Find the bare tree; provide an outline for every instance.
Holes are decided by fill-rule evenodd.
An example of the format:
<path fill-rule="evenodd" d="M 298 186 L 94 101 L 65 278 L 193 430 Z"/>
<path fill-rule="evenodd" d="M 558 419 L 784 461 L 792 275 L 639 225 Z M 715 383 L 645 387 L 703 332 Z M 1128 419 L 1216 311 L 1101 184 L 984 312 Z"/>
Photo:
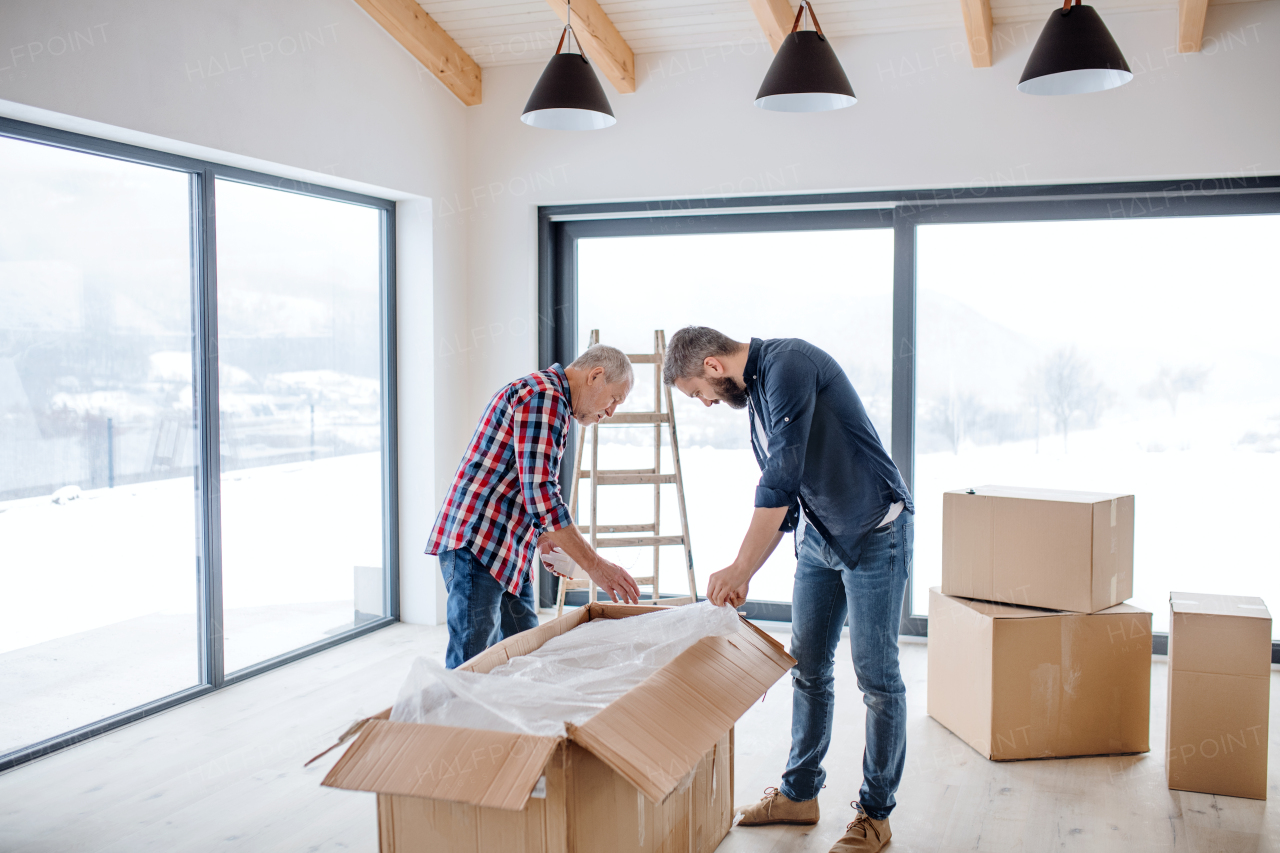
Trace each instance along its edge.
<path fill-rule="evenodd" d="M 953 454 L 958 454 L 961 444 L 971 429 L 977 425 L 983 416 L 984 408 L 976 396 L 968 392 L 958 393 L 952 388 L 946 398 L 934 401 L 928 419 L 929 426 L 944 437 Z"/>
<path fill-rule="evenodd" d="M 1181 395 L 1187 393 L 1199 393 L 1203 391 L 1211 368 L 1205 366 L 1189 365 L 1175 370 L 1163 365 L 1154 378 L 1139 389 L 1141 394 L 1148 399 L 1161 399 L 1168 403 L 1172 414 L 1176 416 L 1178 400 Z"/>
<path fill-rule="evenodd" d="M 1077 417 L 1091 424 L 1095 423 L 1102 412 L 1110 404 L 1110 394 L 1103 384 L 1095 379 L 1093 369 L 1072 346 L 1058 349 L 1037 368 L 1031 384 L 1039 390 L 1037 397 L 1047 409 L 1054 422 L 1056 429 L 1062 433 L 1065 453 L 1070 426 Z"/>

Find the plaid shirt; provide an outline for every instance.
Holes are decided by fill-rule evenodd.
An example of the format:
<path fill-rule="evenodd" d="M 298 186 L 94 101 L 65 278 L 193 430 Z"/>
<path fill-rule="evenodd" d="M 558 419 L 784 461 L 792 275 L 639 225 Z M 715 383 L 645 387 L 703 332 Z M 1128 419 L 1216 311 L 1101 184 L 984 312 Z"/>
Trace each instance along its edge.
<path fill-rule="evenodd" d="M 562 367 L 557 364 L 517 380 L 498 391 L 491 399 L 463 457 L 431 535 L 426 554 L 436 555 L 447 550 L 468 548 L 508 591 L 517 595 L 527 566 L 534 565 L 539 535 L 574 523 L 559 486 L 559 470 L 572 422 L 568 379 Z"/>

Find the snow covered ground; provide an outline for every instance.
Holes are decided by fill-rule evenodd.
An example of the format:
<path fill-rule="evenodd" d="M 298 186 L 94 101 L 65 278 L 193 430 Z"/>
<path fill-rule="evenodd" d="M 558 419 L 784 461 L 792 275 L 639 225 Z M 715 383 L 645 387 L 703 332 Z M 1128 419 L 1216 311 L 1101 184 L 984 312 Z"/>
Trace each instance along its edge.
<path fill-rule="evenodd" d="M 927 613 L 928 589 L 941 581 L 942 492 L 982 484 L 1022 485 L 1135 494 L 1135 588 L 1131 603 L 1153 612 L 1155 630 L 1167 631 L 1169 591 L 1205 591 L 1260 596 L 1273 607 L 1280 606 L 1280 551 L 1270 537 L 1280 508 L 1280 454 L 1242 449 L 1232 443 L 1233 428 L 1245 415 L 1188 402 L 1176 421 L 1158 415 L 1071 434 L 1064 452 L 1061 435 L 1046 435 L 1034 440 L 980 446 L 965 443 L 958 454 L 946 451 L 917 456 L 914 613 Z M 750 449 L 681 448 L 699 590 L 705 590 L 706 576 L 732 561 L 749 521 L 759 472 Z M 602 522 L 649 521 L 652 517 L 652 488 L 627 486 L 602 489 Z M 794 563 L 790 536 L 753 580 L 751 598 L 790 601 Z M 601 442 L 601 467 L 646 467 L 652 464 L 652 449 Z M 664 593 L 685 591 L 679 548 L 663 548 L 662 585 Z M 648 573 L 651 550 L 616 550 L 608 554 L 635 574 Z M 663 500 L 663 532 L 679 532 L 673 489 L 665 488 Z"/>
<path fill-rule="evenodd" d="M 191 477 L 81 492 L 80 498 L 56 505 L 48 496 L 0 503 L 0 541 L 5 545 L 0 569 L 0 720 L 0 751 L 72 728 L 194 685 L 197 679 L 195 494 Z M 354 567 L 382 565 L 380 454 L 369 453 L 227 473 L 222 482 L 225 661 L 228 673 L 353 626 Z"/>
<path fill-rule="evenodd" d="M 0 753 L 189 687 L 197 682 L 195 498 L 190 477 L 82 492 L 81 498 L 57 505 L 48 496 L 0 503 L 0 540 L 5 546 L 0 586 Z M 914 612 L 926 612 L 928 587 L 940 581 L 941 494 L 949 489 L 992 483 L 1131 492 L 1136 495 L 1134 604 L 1153 611 L 1156 630 L 1167 630 L 1167 599 L 1171 589 L 1259 595 L 1273 605 L 1280 603 L 1280 555 L 1269 537 L 1279 508 L 1280 454 L 1239 449 L 1214 424 L 1222 413 L 1187 404 L 1175 421 L 1131 421 L 1071 434 L 1066 453 L 1060 436 L 994 445 L 963 444 L 958 452 L 926 453 L 918 457 Z M 337 633 L 353 624 L 353 567 L 381 565 L 379 454 L 369 453 L 227 473 L 223 478 L 224 581 L 227 672 Z M 695 445 L 681 450 L 698 590 L 704 593 L 707 577 L 733 560 L 749 521 L 759 472 L 750 449 Z M 643 468 L 654 464 L 648 430 L 605 429 L 600 451 L 601 468 Z M 653 487 L 621 486 L 601 489 L 601 524 L 652 521 Z M 787 537 L 751 585 L 752 599 L 789 601 L 794 568 L 792 539 Z M 662 548 L 662 592 L 686 592 L 682 548 Z M 652 549 L 610 549 L 606 554 L 637 575 L 650 573 Z M 662 533 L 678 533 L 679 518 L 674 486 L 662 488 Z M 716 417 L 741 418 L 745 432 L 745 413 L 722 412 Z M 669 448 L 664 447 L 663 471 L 671 471 Z"/>
<path fill-rule="evenodd" d="M 1163 427 L 1140 420 L 1070 435 L 1066 453 L 1059 435 L 1041 437 L 1037 454 L 1034 441 L 962 447 L 960 453 L 943 452 L 918 455 L 916 469 L 915 612 L 927 611 L 928 587 L 940 583 L 942 492 L 984 484 L 1017 485 L 1131 493 L 1135 495 L 1134 595 L 1130 603 L 1152 611 L 1155 631 L 1168 631 L 1168 595 L 1173 590 L 1261 596 L 1273 609 L 1280 608 L 1280 552 L 1272 536 L 1280 510 L 1280 454 L 1237 449 L 1224 437 L 1213 440 L 1211 412 L 1196 420 L 1189 408 L 1178 417 L 1201 422 L 1206 429 L 1186 428 L 1166 442 L 1156 441 Z M 1235 420 L 1231 413 L 1218 412 L 1228 424 Z"/>

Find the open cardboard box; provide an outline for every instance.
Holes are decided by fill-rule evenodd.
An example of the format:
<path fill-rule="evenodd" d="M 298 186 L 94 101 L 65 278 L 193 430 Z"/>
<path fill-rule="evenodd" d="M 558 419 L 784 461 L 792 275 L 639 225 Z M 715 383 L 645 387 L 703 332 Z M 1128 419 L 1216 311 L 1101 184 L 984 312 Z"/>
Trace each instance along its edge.
<path fill-rule="evenodd" d="M 321 782 L 326 786 L 377 793 L 381 853 L 424 850 L 560 853 L 598 851 L 714 851 L 732 823 L 733 767 L 733 725 L 795 662 L 778 642 L 743 618 L 735 635 L 705 638 L 580 726 L 569 726 L 566 737 L 548 737 L 390 721 L 390 709 L 355 724 L 340 741 L 359 735 Z M 500 643 L 467 662 L 461 669 L 484 673 L 592 619 L 625 618 L 664 609 L 654 606 L 593 603 Z"/>

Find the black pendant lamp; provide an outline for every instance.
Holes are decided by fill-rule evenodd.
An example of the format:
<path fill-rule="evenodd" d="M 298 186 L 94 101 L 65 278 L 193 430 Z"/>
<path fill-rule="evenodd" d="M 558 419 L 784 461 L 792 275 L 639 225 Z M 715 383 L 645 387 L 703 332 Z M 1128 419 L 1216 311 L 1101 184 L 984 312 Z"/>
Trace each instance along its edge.
<path fill-rule="evenodd" d="M 785 37 L 763 81 L 754 104 L 763 109 L 788 112 L 815 112 L 839 109 L 856 104 L 856 97 L 835 53 L 824 34 L 808 0 L 802 0 L 790 34 Z M 814 26 L 814 31 L 798 29 L 806 9 Z"/>
<path fill-rule="evenodd" d="M 526 124 L 540 128 L 562 130 L 591 130 L 605 128 L 617 123 L 607 98 L 587 59 L 582 53 L 561 53 L 561 49 L 569 46 L 565 42 L 572 39 L 571 9 L 567 3 L 565 24 L 555 53 L 536 84 L 525 106 L 521 119 Z"/>
<path fill-rule="evenodd" d="M 1023 93 L 1039 95 L 1059 95 L 1089 93 L 1114 88 L 1130 81 L 1133 75 L 1123 55 L 1101 18 L 1093 7 L 1080 4 L 1080 0 L 1064 0 L 1063 6 L 1051 14 L 1031 53 L 1017 88 Z"/>

